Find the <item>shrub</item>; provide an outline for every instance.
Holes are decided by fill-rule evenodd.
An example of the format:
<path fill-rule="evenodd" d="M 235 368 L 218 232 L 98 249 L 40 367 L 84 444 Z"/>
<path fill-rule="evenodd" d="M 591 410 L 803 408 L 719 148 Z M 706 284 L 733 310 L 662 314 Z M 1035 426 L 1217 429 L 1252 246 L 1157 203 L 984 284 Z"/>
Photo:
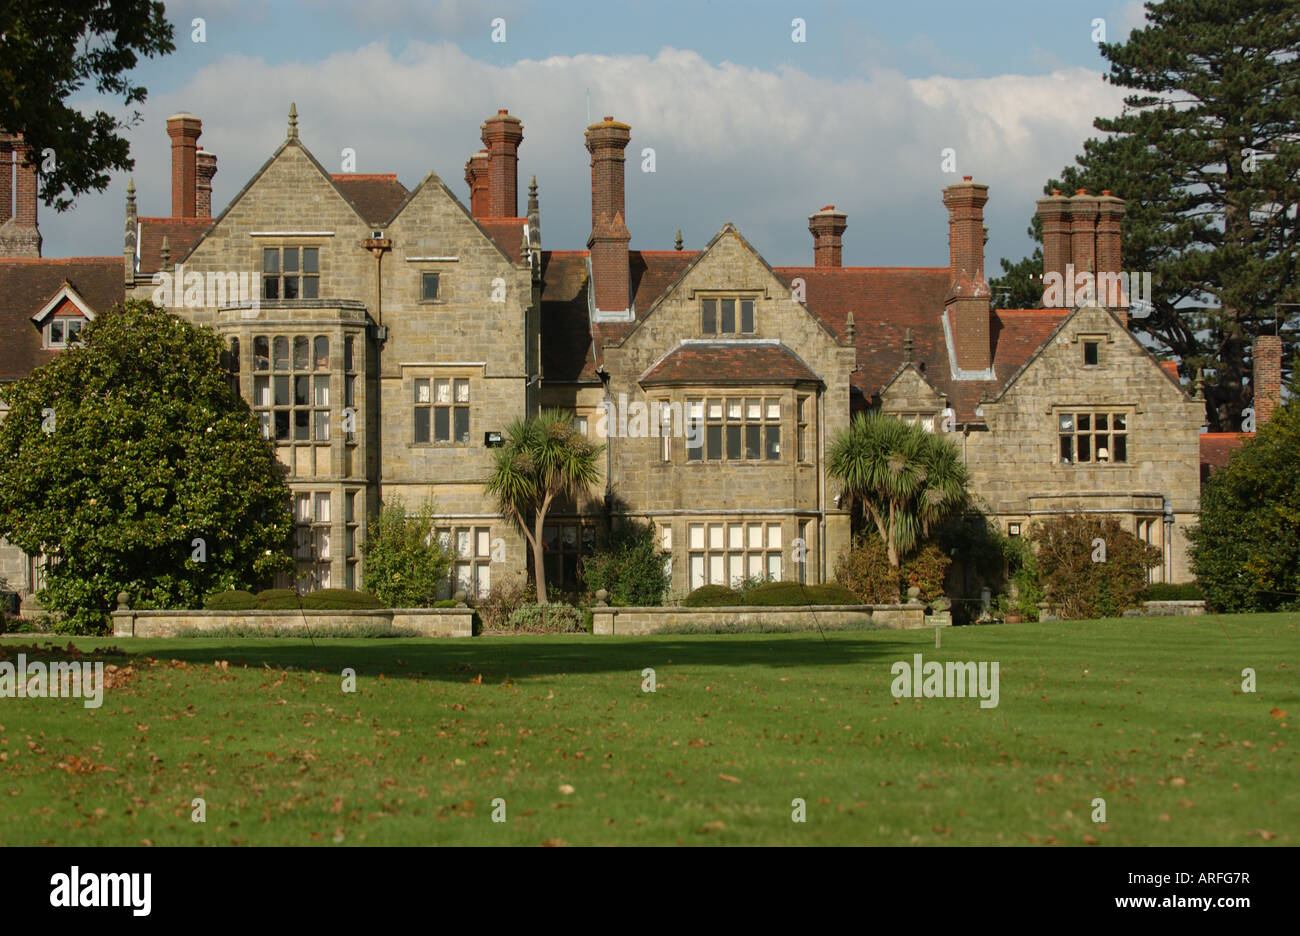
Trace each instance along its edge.
<path fill-rule="evenodd" d="M 344 589 L 328 588 L 310 592 L 302 596 L 302 608 L 314 610 L 360 610 L 377 609 L 386 607 L 379 598 L 366 592 Z"/>
<path fill-rule="evenodd" d="M 299 610 L 302 606 L 302 598 L 295 589 L 267 589 L 257 593 L 255 597 L 258 609 L 269 610 Z"/>
<path fill-rule="evenodd" d="M 209 596 L 203 605 L 204 609 L 220 611 L 231 610 L 250 610 L 258 607 L 258 600 L 252 593 L 241 590 L 232 590 L 215 593 Z"/>
<path fill-rule="evenodd" d="M 943 550 L 933 543 L 929 543 L 905 559 L 902 564 L 903 597 L 905 601 L 908 587 L 917 587 L 919 591 L 918 600 L 928 603 L 944 596 L 947 570 L 952 560 Z"/>
<path fill-rule="evenodd" d="M 580 610 L 570 605 L 561 603 L 534 603 L 520 605 L 511 613 L 506 623 L 506 630 L 518 632 L 545 633 L 574 633 L 583 631 L 583 620 Z"/>
<path fill-rule="evenodd" d="M 1118 616 L 1124 610 L 1138 606 L 1149 568 L 1160 562 L 1160 552 L 1123 529 L 1114 517 L 1076 514 L 1056 517 L 1035 525 L 1029 536 L 1037 548 L 1036 559 L 1042 583 L 1046 586 L 1052 605 L 1063 618 L 1070 619 Z M 1093 561 L 1101 547 L 1092 545 L 1098 540 L 1104 544 L 1104 561 Z"/>
<path fill-rule="evenodd" d="M 488 630 L 504 630 L 512 613 L 521 606 L 532 603 L 535 596 L 535 590 L 526 579 L 521 577 L 514 580 L 493 582 L 487 597 L 476 600 L 475 607 L 483 629 Z"/>
<path fill-rule="evenodd" d="M 433 537 L 435 507 L 432 500 L 426 500 L 415 516 L 408 517 L 401 497 L 392 497 L 383 507 L 372 521 L 362 550 L 366 560 L 365 587 L 390 608 L 425 608 L 437 601 L 447 582 L 452 559 Z"/>
<path fill-rule="evenodd" d="M 616 527 L 606 548 L 584 559 L 582 565 L 582 575 L 589 595 L 604 587 L 610 604 L 622 606 L 660 606 L 671 582 L 664 566 L 665 554 L 659 550 L 653 524 L 626 521 Z"/>
<path fill-rule="evenodd" d="M 705 607 L 734 606 L 740 604 L 741 597 L 739 593 L 725 586 L 717 585 L 704 585 L 688 594 L 681 604 L 685 607 Z"/>
<path fill-rule="evenodd" d="M 860 596 L 865 603 L 878 604 L 898 602 L 900 594 L 900 572 L 889 565 L 885 544 L 877 536 L 861 536 L 855 539 L 853 546 L 847 553 L 841 555 L 837 563 L 835 578 L 838 583 Z"/>
<path fill-rule="evenodd" d="M 834 584 L 814 585 L 805 585 L 799 582 L 779 581 L 759 586 L 741 600 L 741 604 L 769 607 L 778 606 L 796 607 L 801 606 L 837 604 L 859 604 L 863 603 L 856 594 L 843 586 Z"/>
<path fill-rule="evenodd" d="M 1194 582 L 1181 584 L 1161 583 L 1154 583 L 1148 586 L 1142 593 L 1140 597 L 1141 601 L 1188 601 L 1205 600 L 1200 585 Z"/>
<path fill-rule="evenodd" d="M 384 623 L 352 624 L 330 624 L 326 623 L 306 628 L 259 626 L 252 624 L 227 625 L 209 629 L 187 628 L 178 629 L 174 636 L 185 638 L 306 638 L 407 638 L 423 636 L 420 632 L 409 628 L 393 628 Z"/>
<path fill-rule="evenodd" d="M 701 634 L 789 633 L 882 630 L 882 626 L 872 622 L 869 617 L 865 616 L 858 620 L 845 622 L 815 622 L 772 621 L 752 622 L 733 620 L 710 622 L 690 621 L 661 627 L 655 633 L 680 635 Z"/>

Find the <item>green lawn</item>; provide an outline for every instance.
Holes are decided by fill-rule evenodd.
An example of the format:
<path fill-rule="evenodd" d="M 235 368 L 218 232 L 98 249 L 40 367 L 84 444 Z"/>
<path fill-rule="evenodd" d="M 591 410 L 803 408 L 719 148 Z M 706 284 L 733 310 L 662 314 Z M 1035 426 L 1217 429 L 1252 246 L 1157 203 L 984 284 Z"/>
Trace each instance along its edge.
<path fill-rule="evenodd" d="M 0 699 L 0 843 L 711 843 L 1300 844 L 1300 659 L 1300 614 L 949 628 L 938 651 L 932 631 L 623 638 L 577 636 L 443 640 L 182 640 L 76 639 L 76 646 L 131 670 L 95 711 L 75 699 Z M 893 699 L 890 665 L 918 652 L 928 660 L 999 661 L 1000 705 L 984 710 L 977 699 Z M 6 638 L 0 656 L 10 660 L 34 638 Z M 356 693 L 342 693 L 340 673 L 347 666 L 358 672 Z M 206 798 L 207 823 L 191 822 L 192 798 Z M 1090 821 L 1094 797 L 1106 799 L 1107 823 Z M 1245 666 L 1257 672 L 1258 692 L 1240 691 Z M 643 668 L 656 670 L 657 692 L 641 692 Z M 795 797 L 806 800 L 806 823 L 790 819 Z M 491 821 L 495 797 L 506 800 L 506 822 Z M 103 657 L 108 647 L 131 655 Z"/>

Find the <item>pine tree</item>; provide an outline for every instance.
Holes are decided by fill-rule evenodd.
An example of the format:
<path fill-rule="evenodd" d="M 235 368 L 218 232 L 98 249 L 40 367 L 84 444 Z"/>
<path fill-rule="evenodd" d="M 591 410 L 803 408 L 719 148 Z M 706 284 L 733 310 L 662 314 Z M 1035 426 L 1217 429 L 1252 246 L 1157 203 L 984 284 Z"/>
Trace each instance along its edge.
<path fill-rule="evenodd" d="M 1127 201 L 1122 244 L 1124 269 L 1153 273 L 1152 315 L 1130 319 L 1130 326 L 1157 348 L 1181 359 L 1185 374 L 1204 369 L 1209 428 L 1220 431 L 1240 430 L 1243 410 L 1251 403 L 1249 350 L 1257 334 L 1272 333 L 1277 320 L 1294 322 L 1296 309 L 1285 305 L 1300 300 L 1300 218 L 1300 56 L 1300 6 L 1293 0 L 1167 0 L 1146 5 L 1147 26 L 1132 32 L 1126 41 L 1101 45 L 1101 54 L 1110 64 L 1109 82 L 1131 90 L 1121 115 L 1093 121 L 1106 136 L 1087 140 L 1077 161 L 1044 186 L 1043 192 L 1109 189 Z M 1289 361 L 1297 345 L 1296 330 L 1284 328 L 1284 360 Z M 1020 271 L 1027 260 L 1003 265 L 1004 271 Z"/>

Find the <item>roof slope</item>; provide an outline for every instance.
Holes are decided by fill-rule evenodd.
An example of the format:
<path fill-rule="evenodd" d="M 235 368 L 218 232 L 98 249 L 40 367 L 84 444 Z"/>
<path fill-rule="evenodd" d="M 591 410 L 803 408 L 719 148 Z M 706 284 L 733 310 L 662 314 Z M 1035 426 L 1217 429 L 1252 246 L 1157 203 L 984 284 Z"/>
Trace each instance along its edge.
<path fill-rule="evenodd" d="M 167 238 L 170 264 L 174 265 L 184 259 L 214 222 L 213 218 L 157 217 L 140 217 L 138 249 L 139 254 L 138 271 L 139 275 L 147 275 L 162 270 L 161 252 L 163 239 Z"/>
<path fill-rule="evenodd" d="M 410 193 L 397 179 L 396 174 L 365 174 L 343 173 L 330 176 L 346 199 L 366 222 L 380 227 L 389 222 Z"/>
<path fill-rule="evenodd" d="M 639 380 L 644 385 L 699 384 L 792 384 L 800 382 L 823 382 L 794 351 L 774 340 L 733 339 L 713 341 L 689 340 L 680 343 L 647 370 Z"/>
<path fill-rule="evenodd" d="M 22 378 L 53 358 L 59 352 L 43 349 L 41 329 L 30 319 L 68 282 L 97 314 L 121 303 L 124 297 L 124 263 L 122 257 L 93 257 L 87 258 L 12 259 L 0 260 L 0 380 L 12 380 Z"/>

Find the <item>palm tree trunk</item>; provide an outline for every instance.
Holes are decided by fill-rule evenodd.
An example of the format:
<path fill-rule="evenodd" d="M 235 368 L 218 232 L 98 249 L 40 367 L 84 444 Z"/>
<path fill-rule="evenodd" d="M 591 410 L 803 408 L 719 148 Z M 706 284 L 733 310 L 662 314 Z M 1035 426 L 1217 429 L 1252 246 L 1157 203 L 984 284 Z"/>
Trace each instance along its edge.
<path fill-rule="evenodd" d="M 889 562 L 892 568 L 897 569 L 900 567 L 895 538 L 896 533 L 895 505 L 891 500 L 889 511 L 889 517 L 887 547 L 887 553 Z"/>
<path fill-rule="evenodd" d="M 543 528 L 546 515 L 554 495 L 548 492 L 535 512 L 533 547 L 536 593 L 537 603 L 547 603 L 547 593 L 544 561 Z"/>

